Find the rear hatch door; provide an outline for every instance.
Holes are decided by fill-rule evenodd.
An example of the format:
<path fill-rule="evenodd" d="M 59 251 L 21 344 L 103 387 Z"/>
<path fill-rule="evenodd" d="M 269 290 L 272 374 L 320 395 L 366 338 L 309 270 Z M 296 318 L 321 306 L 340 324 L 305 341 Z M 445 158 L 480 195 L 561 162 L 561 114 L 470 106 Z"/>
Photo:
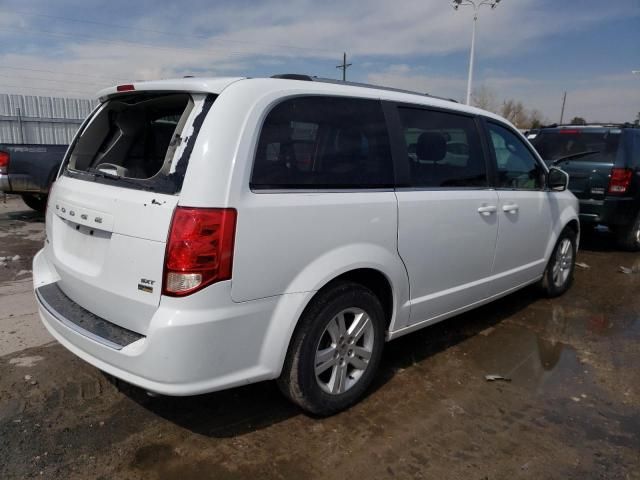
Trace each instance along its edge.
<path fill-rule="evenodd" d="M 569 174 L 569 188 L 575 196 L 582 200 L 603 201 L 606 195 L 612 168 L 614 167 L 622 130 L 618 128 L 596 127 L 562 127 L 564 128 L 544 129 L 533 139 L 532 143 L 549 166 L 558 166 Z"/>
<path fill-rule="evenodd" d="M 60 177 L 56 182 L 50 196 L 47 214 L 47 259 L 52 263 L 60 278 L 59 287 L 70 299 L 96 315 L 127 329 L 146 335 L 150 320 L 160 302 L 166 240 L 192 149 L 202 121 L 215 99 L 214 95 L 179 92 L 132 92 L 105 100 L 82 128 L 70 148 Z"/>
<path fill-rule="evenodd" d="M 604 200 L 607 190 L 610 176 L 613 166 L 613 162 L 603 161 L 594 161 L 592 162 L 572 160 L 563 161 L 554 164 L 569 174 L 569 188 L 577 198 L 587 200 Z M 600 156 L 599 160 L 603 160 Z"/>

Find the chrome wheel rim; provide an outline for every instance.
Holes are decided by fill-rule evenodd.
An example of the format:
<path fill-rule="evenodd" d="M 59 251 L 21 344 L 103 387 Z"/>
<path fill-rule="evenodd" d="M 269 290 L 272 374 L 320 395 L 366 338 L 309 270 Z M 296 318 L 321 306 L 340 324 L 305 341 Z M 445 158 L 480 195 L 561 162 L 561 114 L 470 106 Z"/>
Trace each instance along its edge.
<path fill-rule="evenodd" d="M 557 287 L 562 287 L 568 279 L 571 272 L 573 261 L 573 243 L 567 238 L 563 238 L 556 251 L 555 260 L 552 271 L 553 284 Z"/>
<path fill-rule="evenodd" d="M 328 322 L 321 336 L 316 349 L 314 366 L 316 380 L 320 388 L 328 394 L 337 395 L 344 393 L 357 384 L 368 367 L 373 352 L 375 331 L 370 316 L 363 310 L 359 308 L 349 308 L 341 311 Z"/>

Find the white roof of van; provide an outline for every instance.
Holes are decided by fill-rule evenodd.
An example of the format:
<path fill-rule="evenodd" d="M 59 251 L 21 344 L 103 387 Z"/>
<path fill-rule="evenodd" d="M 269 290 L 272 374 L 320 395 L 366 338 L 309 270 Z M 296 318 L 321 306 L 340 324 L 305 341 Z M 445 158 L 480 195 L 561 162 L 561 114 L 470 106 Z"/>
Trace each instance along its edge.
<path fill-rule="evenodd" d="M 300 90 L 305 90 L 312 94 L 316 93 L 346 95 L 425 105 L 487 116 L 509 123 L 503 118 L 493 113 L 453 101 L 416 92 L 390 89 L 373 85 L 343 83 L 336 81 L 311 81 L 302 79 L 276 78 L 224 77 L 188 77 L 184 78 L 147 81 L 135 81 L 128 84 L 109 87 L 98 92 L 98 97 L 103 101 L 112 96 L 128 91 L 183 91 L 219 94 L 230 85 L 237 82 L 250 82 L 255 89 L 260 83 L 260 89 L 266 93 L 272 91 L 281 91 L 285 94 L 287 90 L 294 90 L 296 94 L 300 94 Z"/>

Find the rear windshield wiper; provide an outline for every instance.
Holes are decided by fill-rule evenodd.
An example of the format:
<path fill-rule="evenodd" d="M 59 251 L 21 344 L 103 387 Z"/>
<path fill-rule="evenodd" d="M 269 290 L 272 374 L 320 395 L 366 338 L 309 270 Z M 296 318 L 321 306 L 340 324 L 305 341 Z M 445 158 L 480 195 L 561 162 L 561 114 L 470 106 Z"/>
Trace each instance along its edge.
<path fill-rule="evenodd" d="M 144 183 L 115 174 L 107 172 L 106 171 L 94 168 L 90 168 L 86 170 L 86 171 L 94 176 L 94 178 L 103 178 L 113 180 L 135 186 L 138 188 L 146 190 L 154 190 L 153 186 L 145 185 Z"/>
<path fill-rule="evenodd" d="M 572 154 L 561 157 L 558 158 L 552 161 L 552 165 L 555 165 L 561 162 L 575 159 L 594 154 L 601 153 L 600 151 L 594 150 L 588 150 L 590 151 L 585 151 Z"/>

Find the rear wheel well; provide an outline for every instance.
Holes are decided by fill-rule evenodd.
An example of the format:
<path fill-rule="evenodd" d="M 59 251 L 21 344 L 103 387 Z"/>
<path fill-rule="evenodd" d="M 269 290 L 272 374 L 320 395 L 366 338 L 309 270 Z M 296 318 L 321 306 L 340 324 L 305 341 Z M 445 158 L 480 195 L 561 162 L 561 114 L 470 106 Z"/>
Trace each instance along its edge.
<path fill-rule="evenodd" d="M 333 279 L 320 290 L 321 291 L 338 282 L 343 281 L 348 281 L 360 284 L 369 289 L 374 293 L 381 303 L 385 314 L 385 325 L 388 330 L 393 313 L 393 294 L 390 282 L 385 275 L 378 270 L 367 268 L 362 268 L 346 272 Z"/>

